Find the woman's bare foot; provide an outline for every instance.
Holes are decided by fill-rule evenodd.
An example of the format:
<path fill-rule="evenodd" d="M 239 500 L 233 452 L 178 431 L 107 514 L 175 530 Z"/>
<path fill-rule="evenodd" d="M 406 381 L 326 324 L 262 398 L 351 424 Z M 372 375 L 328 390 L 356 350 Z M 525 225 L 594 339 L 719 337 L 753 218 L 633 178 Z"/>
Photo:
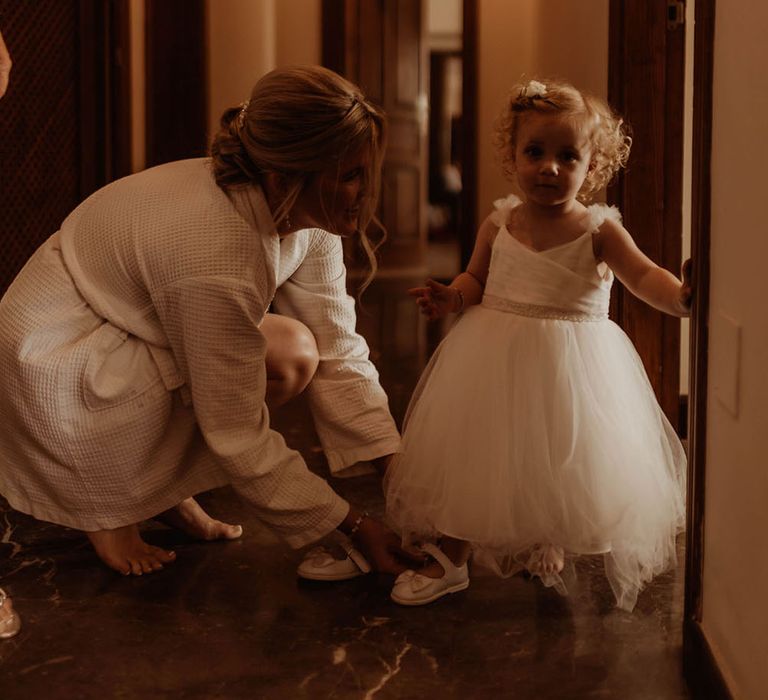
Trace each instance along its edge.
<path fill-rule="evenodd" d="M 173 551 L 167 551 L 155 546 L 149 545 L 141 539 L 137 524 L 112 529 L 86 533 L 99 556 L 106 565 L 124 575 L 140 575 L 160 570 L 167 564 L 173 562 L 176 556 Z"/>
<path fill-rule="evenodd" d="M 233 525 L 211 518 L 193 498 L 187 498 L 176 506 L 156 516 L 157 520 L 182 531 L 194 538 L 207 541 L 222 539 L 238 539 L 242 534 L 243 530 L 240 525 Z"/>

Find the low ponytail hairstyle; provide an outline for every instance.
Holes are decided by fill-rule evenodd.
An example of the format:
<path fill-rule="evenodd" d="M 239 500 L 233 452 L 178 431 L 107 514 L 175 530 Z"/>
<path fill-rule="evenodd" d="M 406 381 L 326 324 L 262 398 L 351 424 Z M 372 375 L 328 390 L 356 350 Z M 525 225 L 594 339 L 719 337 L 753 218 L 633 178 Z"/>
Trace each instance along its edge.
<path fill-rule="evenodd" d="M 218 133 L 214 137 L 210 150 L 215 181 L 224 191 L 260 184 L 267 173 L 279 173 L 286 184 L 286 195 L 272 215 L 278 226 L 286 218 L 300 193 L 314 178 L 340 164 L 349 155 L 367 150 L 369 155 L 367 169 L 363 176 L 363 198 L 359 211 L 360 241 L 372 269 L 362 288 L 368 285 L 376 272 L 375 252 L 385 239 L 384 229 L 375 217 L 381 186 L 381 170 L 386 140 L 386 120 L 383 112 L 366 99 L 358 87 L 329 69 L 317 66 L 293 66 L 270 71 L 256 83 L 247 102 L 223 112 Z M 373 221 L 381 233 L 374 245 L 366 234 L 366 230 Z"/>

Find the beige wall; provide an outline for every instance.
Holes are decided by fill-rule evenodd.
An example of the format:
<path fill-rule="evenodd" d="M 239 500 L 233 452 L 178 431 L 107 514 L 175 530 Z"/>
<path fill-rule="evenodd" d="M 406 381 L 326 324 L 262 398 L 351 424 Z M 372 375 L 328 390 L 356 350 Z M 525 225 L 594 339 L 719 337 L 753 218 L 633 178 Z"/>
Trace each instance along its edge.
<path fill-rule="evenodd" d="M 245 101 L 258 77 L 276 67 L 293 63 L 310 64 L 319 63 L 321 57 L 320 12 L 320 0 L 207 0 L 208 29 L 209 111 L 208 117 L 209 135 L 216 130 L 221 113 L 227 108 Z"/>
<path fill-rule="evenodd" d="M 257 78 L 275 67 L 276 55 L 276 9 L 274 0 L 208 0 L 206 5 L 207 19 L 209 103 L 208 108 L 208 127 L 209 137 L 216 131 L 220 116 L 224 110 L 247 99 Z"/>
<path fill-rule="evenodd" d="M 502 176 L 492 142 L 493 124 L 512 85 L 521 79 L 539 75 L 562 78 L 605 98 L 607 94 L 608 24 L 608 0 L 548 0 L 544 2 L 537 0 L 480 0 L 478 23 L 479 78 L 478 86 L 478 216 L 481 221 L 490 210 L 493 200 L 508 193 L 513 186 Z"/>
<path fill-rule="evenodd" d="M 768 141 L 764 138 L 768 114 L 768 93 L 763 77 L 768 69 L 768 49 L 764 29 L 768 24 L 768 4 L 752 3 L 747 6 L 736 0 L 717 0 L 714 63 L 711 254 L 710 336 L 703 611 L 703 628 L 736 698 L 764 698 L 768 687 L 768 597 L 765 590 L 768 579 L 768 462 L 765 439 L 768 422 L 768 322 L 766 318 L 768 239 L 765 221 L 765 164 L 768 160 Z"/>
<path fill-rule="evenodd" d="M 321 61 L 321 0 L 206 0 L 209 101 L 207 118 L 209 138 L 218 127 L 220 116 L 224 110 L 245 100 L 259 77 L 278 66 L 290 64 L 315 64 Z M 132 97 L 132 170 L 136 172 L 145 168 L 144 30 L 145 0 L 130 0 Z"/>

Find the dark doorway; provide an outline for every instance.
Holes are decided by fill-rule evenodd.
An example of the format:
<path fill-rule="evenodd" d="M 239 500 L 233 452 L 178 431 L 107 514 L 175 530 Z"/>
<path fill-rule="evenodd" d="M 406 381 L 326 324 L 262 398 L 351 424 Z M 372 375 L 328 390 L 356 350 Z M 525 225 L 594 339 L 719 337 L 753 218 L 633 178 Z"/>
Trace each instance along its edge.
<path fill-rule="evenodd" d="M 8 92 L 0 103 L 0 187 L 3 214 L 0 218 L 0 293 L 4 291 L 35 249 L 58 229 L 63 220 L 80 201 L 102 185 L 129 172 L 130 147 L 127 0 L 99 3 L 56 0 L 21 2 L 1 0 L 2 30 L 14 63 Z"/>

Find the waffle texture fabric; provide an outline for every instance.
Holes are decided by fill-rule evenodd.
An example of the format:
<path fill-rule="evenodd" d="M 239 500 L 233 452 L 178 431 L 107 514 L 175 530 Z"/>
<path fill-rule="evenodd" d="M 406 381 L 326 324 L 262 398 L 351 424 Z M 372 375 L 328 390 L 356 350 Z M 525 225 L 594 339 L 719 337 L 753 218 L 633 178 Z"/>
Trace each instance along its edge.
<path fill-rule="evenodd" d="M 306 229 L 280 239 L 261 190 L 255 186 L 228 196 L 215 184 L 208 159 L 194 159 L 162 165 L 114 182 L 86 199 L 27 263 L 0 302 L 0 491 L 15 508 L 38 518 L 87 531 L 119 527 L 151 517 L 204 490 L 230 483 L 255 508 L 260 519 L 294 548 L 327 535 L 345 516 L 349 507 L 270 426 L 266 404 L 266 341 L 258 327 L 270 307 L 307 325 L 317 341 L 321 363 L 307 391 L 316 427 L 333 475 L 351 473 L 360 462 L 397 451 L 399 437 L 365 342 L 355 331 L 354 301 L 347 295 L 340 238 L 318 229 Z"/>

